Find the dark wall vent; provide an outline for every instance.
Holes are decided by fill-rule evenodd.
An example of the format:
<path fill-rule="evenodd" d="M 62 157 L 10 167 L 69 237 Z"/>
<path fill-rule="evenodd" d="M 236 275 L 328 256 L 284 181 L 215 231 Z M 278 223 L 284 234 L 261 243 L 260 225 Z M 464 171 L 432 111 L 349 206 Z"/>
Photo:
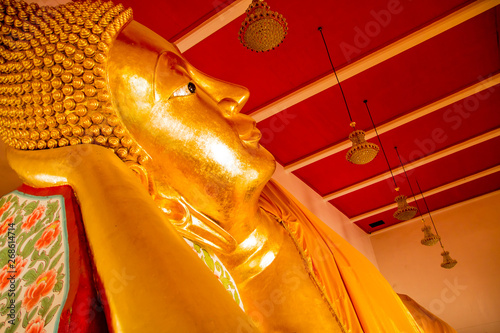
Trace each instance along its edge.
<path fill-rule="evenodd" d="M 379 221 L 371 223 L 368 225 L 372 228 L 374 228 L 381 225 L 385 224 L 386 223 L 382 220 L 379 220 Z"/>

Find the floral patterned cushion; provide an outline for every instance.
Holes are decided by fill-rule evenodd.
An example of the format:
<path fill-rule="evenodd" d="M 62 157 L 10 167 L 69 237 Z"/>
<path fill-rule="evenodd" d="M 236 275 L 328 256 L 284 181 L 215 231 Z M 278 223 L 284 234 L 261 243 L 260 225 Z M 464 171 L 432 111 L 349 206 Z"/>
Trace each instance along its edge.
<path fill-rule="evenodd" d="M 8 194 L 0 199 L 0 332 L 12 333 L 17 332 L 42 333 L 65 332 L 95 333 L 108 331 L 104 315 L 104 307 L 97 295 L 93 281 L 92 270 L 79 209 L 71 188 L 67 186 L 43 189 L 37 189 L 25 185 L 19 190 Z M 210 250 L 186 239 L 189 245 L 231 295 L 237 304 L 244 310 L 243 304 L 233 279 L 218 257 Z"/>
<path fill-rule="evenodd" d="M 7 332 L 57 332 L 61 313 L 68 294 L 68 278 L 69 274 L 68 257 L 69 249 L 64 210 L 64 200 L 63 196 L 35 197 L 15 191 L 0 200 L 0 264 L 2 268 L 0 272 L 0 298 L 2 302 L 0 306 L 0 330 Z"/>
<path fill-rule="evenodd" d="M 0 332 L 16 332 L 45 333 L 58 332 L 103 333 L 108 332 L 103 305 L 97 294 L 90 259 L 79 208 L 71 187 L 65 186 L 38 189 L 23 185 L 20 189 L 0 198 Z"/>

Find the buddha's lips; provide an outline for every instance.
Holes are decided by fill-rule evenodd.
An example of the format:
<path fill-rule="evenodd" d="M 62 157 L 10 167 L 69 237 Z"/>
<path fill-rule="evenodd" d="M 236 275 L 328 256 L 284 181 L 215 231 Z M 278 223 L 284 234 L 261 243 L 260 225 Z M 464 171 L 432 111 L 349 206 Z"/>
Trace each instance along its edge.
<path fill-rule="evenodd" d="M 260 139 L 262 136 L 261 132 L 256 128 L 254 127 L 252 130 L 246 133 L 242 134 L 240 134 L 240 138 L 243 142 L 248 143 L 257 143 Z"/>

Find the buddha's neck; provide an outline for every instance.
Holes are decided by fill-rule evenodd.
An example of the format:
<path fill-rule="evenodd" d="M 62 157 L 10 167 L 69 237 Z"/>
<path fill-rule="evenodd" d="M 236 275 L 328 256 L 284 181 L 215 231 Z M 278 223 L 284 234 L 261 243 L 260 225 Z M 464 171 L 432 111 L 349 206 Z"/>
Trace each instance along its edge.
<path fill-rule="evenodd" d="M 261 213 L 257 201 L 240 205 L 236 205 L 228 209 L 226 217 L 217 220 L 221 227 L 233 236 L 238 244 L 244 241 L 261 224 L 261 220 L 265 218 Z"/>
<path fill-rule="evenodd" d="M 281 228 L 278 223 L 262 210 L 258 209 L 252 220 L 239 221 L 235 221 L 230 233 L 234 238 L 238 240 L 236 249 L 230 253 L 218 253 L 219 256 L 229 270 L 238 284 L 245 283 L 265 270 L 274 260 L 280 251 L 284 236 Z"/>
<path fill-rule="evenodd" d="M 193 220 L 191 224 L 182 224 L 178 230 L 183 236 L 194 241 L 211 248 L 224 263 L 237 283 L 244 283 L 262 272 L 272 263 L 279 252 L 284 238 L 283 228 L 276 221 L 260 208 L 257 196 L 254 200 L 247 197 L 247 200 L 233 200 L 230 205 L 218 207 L 219 209 L 208 212 L 201 212 L 185 201 L 191 213 Z"/>

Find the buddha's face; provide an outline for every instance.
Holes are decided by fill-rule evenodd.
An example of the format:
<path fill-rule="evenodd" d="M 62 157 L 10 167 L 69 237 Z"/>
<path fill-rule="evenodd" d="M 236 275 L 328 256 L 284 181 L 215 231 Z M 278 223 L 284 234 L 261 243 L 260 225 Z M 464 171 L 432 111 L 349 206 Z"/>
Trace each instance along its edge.
<path fill-rule="evenodd" d="M 133 21 L 120 35 L 122 39 L 114 43 L 110 56 L 110 79 L 113 96 L 123 122 L 132 135 L 152 159 L 147 168 L 152 171 L 159 191 L 167 191 L 167 187 L 173 188 L 195 207 L 216 219 L 223 219 L 226 214 L 255 199 L 274 171 L 275 163 L 271 154 L 259 144 L 260 132 L 256 129 L 254 119 L 239 112 L 249 97 L 248 89 L 206 76 L 188 63 L 175 46 L 158 37 Z M 134 51 L 129 50 L 134 38 L 151 38 L 142 50 L 134 47 Z"/>

